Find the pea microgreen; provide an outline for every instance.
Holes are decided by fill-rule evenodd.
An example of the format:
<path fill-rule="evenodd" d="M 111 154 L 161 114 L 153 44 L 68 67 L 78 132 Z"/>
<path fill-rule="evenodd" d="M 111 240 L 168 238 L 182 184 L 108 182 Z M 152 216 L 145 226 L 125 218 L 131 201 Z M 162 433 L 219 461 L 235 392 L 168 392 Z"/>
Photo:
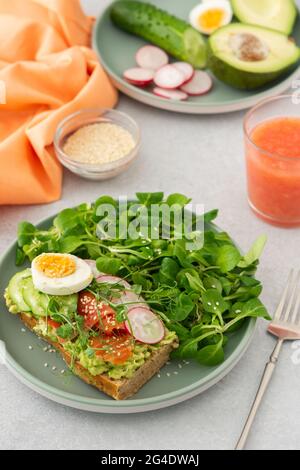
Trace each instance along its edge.
<path fill-rule="evenodd" d="M 164 239 L 166 228 L 159 215 L 155 227 L 156 237 L 151 236 L 150 230 L 140 230 L 141 221 L 149 223 L 154 204 L 176 206 L 178 211 L 185 211 L 185 207 L 191 200 L 182 194 L 173 194 L 165 199 L 163 192 L 153 193 L 137 193 L 137 201 L 129 202 L 126 210 L 121 212 L 117 202 L 109 196 L 102 196 L 93 204 L 83 204 L 72 209 L 67 209 L 58 214 L 49 230 L 42 230 L 25 221 L 19 225 L 16 261 L 19 266 L 27 257 L 30 261 L 43 252 L 62 252 L 96 260 L 99 271 L 126 279 L 133 287 L 134 292 L 141 296 L 151 309 L 159 315 L 169 329 L 176 332 L 181 343 L 175 355 L 182 358 L 193 358 L 206 366 L 214 366 L 224 360 L 225 345 L 231 333 L 242 327 L 247 318 L 269 318 L 267 311 L 258 298 L 262 289 L 261 283 L 254 276 L 267 237 L 261 235 L 244 257 L 227 233 L 218 231 L 213 223 L 218 214 L 217 209 L 200 216 L 193 215 L 191 230 L 199 219 L 204 223 L 204 232 L 195 231 L 194 238 L 202 242 L 197 249 L 189 250 L 186 236 L 177 239 L 178 226 L 174 222 L 175 216 L 170 218 L 169 237 Z M 51 318 L 62 323 L 58 333 L 64 339 L 70 339 L 74 328 L 80 332 L 78 341 L 87 347 L 90 334 L 83 331 L 82 319 L 76 313 L 76 302 L 63 305 L 67 300 L 52 298 L 49 303 L 48 314 Z M 128 307 L 115 302 L 125 288 L 117 284 L 101 285 L 93 281 L 88 290 L 96 295 L 97 300 L 108 302 L 116 312 L 118 321 L 125 321 Z M 107 219 L 98 209 L 104 204 L 110 204 L 115 209 L 117 226 L 113 237 L 102 237 L 105 227 L 114 223 L 111 214 Z M 133 223 L 135 230 L 132 236 L 124 237 L 120 222 Z M 115 303 L 111 303 L 113 288 Z"/>

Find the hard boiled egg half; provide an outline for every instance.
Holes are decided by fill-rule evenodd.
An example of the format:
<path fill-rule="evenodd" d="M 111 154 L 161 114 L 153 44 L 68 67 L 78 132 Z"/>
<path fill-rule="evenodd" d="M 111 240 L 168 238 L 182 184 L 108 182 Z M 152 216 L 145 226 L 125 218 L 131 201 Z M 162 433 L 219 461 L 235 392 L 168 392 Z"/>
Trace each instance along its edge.
<path fill-rule="evenodd" d="M 228 0 L 206 0 L 200 4 L 195 7 L 190 13 L 190 22 L 193 27 L 199 31 L 204 34 L 209 35 L 221 27 L 227 25 L 231 22 L 233 16 L 233 12 L 230 4 Z"/>
<path fill-rule="evenodd" d="M 33 283 L 36 289 L 43 293 L 51 295 L 68 295 L 76 293 L 86 288 L 93 280 L 92 268 L 83 260 L 73 255 L 68 254 L 50 253 L 44 253 L 35 258 L 32 263 L 32 275 Z"/>

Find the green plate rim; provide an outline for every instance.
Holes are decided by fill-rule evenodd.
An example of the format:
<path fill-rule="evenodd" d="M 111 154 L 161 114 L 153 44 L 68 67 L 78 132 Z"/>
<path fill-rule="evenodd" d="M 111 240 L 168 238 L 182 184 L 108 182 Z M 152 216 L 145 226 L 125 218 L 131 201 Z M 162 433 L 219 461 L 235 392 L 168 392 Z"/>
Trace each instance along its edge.
<path fill-rule="evenodd" d="M 98 57 L 104 69 L 108 74 L 117 88 L 125 94 L 138 101 L 151 106 L 169 111 L 194 114 L 208 114 L 227 113 L 247 109 L 251 107 L 261 100 L 278 95 L 290 88 L 294 79 L 298 77 L 300 70 L 300 65 L 280 82 L 270 86 L 267 90 L 259 91 L 253 95 L 238 99 L 226 101 L 226 103 L 222 102 L 207 103 L 203 104 L 195 101 L 179 101 L 166 100 L 128 83 L 121 77 L 111 69 L 102 56 L 98 42 L 97 43 L 98 32 L 106 18 L 112 6 L 110 3 L 98 17 L 94 26 L 92 36 L 92 46 Z"/>
<path fill-rule="evenodd" d="M 68 392 L 60 390 L 42 381 L 22 367 L 9 353 L 5 347 L 5 359 L 9 369 L 16 375 L 18 379 L 27 385 L 32 384 L 35 391 L 51 399 L 75 408 L 84 409 L 89 408 L 89 411 L 114 413 L 123 412 L 131 413 L 147 411 L 157 409 L 164 407 L 164 402 L 166 407 L 185 400 L 200 393 L 205 389 L 209 388 L 223 378 L 238 362 L 246 351 L 252 340 L 257 320 L 254 318 L 249 319 L 242 339 L 231 355 L 217 368 L 208 373 L 205 377 L 190 385 L 168 393 L 155 397 L 117 401 L 98 398 L 87 398 Z M 0 257 L 0 273 L 4 261 L 17 246 L 17 240 L 14 240 Z M 56 214 L 46 217 L 35 224 L 38 226 L 51 223 Z M 219 229 L 218 225 L 212 224 L 215 228 Z"/>

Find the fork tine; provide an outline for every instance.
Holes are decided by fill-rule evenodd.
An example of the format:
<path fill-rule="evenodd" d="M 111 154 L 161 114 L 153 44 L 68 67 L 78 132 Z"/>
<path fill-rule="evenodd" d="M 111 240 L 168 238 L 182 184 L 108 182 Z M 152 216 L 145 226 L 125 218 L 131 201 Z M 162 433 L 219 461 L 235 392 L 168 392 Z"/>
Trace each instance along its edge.
<path fill-rule="evenodd" d="M 286 301 L 287 296 L 290 289 L 290 285 L 291 285 L 294 274 L 294 270 L 292 269 L 289 274 L 287 283 L 283 293 L 279 304 L 274 315 L 274 320 L 279 320 L 280 317 L 283 311 L 284 306 Z"/>
<path fill-rule="evenodd" d="M 296 302 L 292 316 L 291 321 L 294 324 L 300 324 L 300 286 L 298 282 L 298 284 L 299 294 L 298 294 Z M 298 277 L 300 281 L 300 272 L 298 276 Z"/>
<path fill-rule="evenodd" d="M 288 305 L 284 313 L 284 314 L 281 315 L 281 320 L 285 322 L 287 322 L 289 318 L 290 313 L 297 293 L 297 289 L 300 279 L 300 272 L 295 272 L 294 274 L 292 283 L 291 288 L 290 298 L 288 304 Z"/>

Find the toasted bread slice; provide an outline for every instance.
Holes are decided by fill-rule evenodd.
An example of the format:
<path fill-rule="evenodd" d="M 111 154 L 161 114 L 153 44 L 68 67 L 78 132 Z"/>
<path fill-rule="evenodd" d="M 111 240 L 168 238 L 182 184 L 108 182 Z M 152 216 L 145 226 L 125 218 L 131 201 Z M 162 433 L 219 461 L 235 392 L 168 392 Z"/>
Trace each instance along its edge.
<path fill-rule="evenodd" d="M 168 360 L 171 352 L 179 346 L 176 340 L 173 343 L 163 346 L 153 353 L 150 357 L 140 368 L 136 370 L 132 378 L 116 380 L 110 378 L 107 374 L 103 374 L 96 376 L 91 375 L 87 369 L 84 368 L 77 360 L 73 365 L 72 371 L 86 383 L 95 387 L 110 396 L 116 400 L 124 400 L 132 396 L 159 371 Z M 60 343 L 51 341 L 48 337 L 40 336 L 60 352 L 67 365 L 70 365 L 71 361 L 71 356 L 63 347 Z M 35 319 L 21 312 L 20 316 L 22 321 L 29 329 L 33 330 L 37 323 Z"/>

